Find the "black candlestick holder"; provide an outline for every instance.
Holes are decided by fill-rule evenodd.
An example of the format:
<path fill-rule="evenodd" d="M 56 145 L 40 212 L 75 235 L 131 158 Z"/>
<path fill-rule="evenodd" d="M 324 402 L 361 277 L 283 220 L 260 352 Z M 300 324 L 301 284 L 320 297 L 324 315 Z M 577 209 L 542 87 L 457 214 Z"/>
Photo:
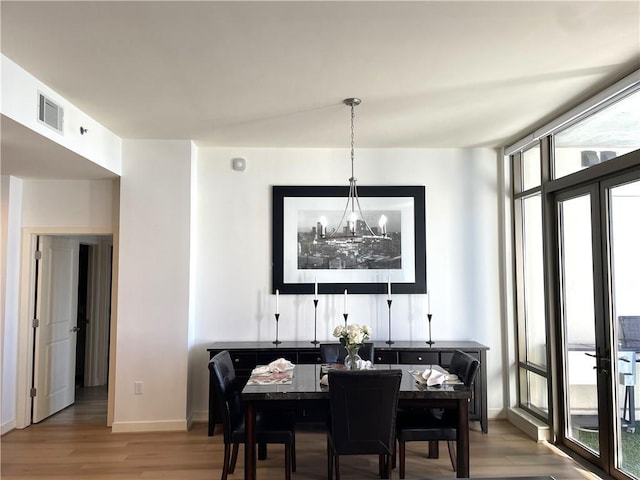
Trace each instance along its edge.
<path fill-rule="evenodd" d="M 278 332 L 279 318 L 280 314 L 279 313 L 275 313 L 276 327 L 276 339 L 271 343 L 278 345 L 283 342 L 278 340 Z"/>
<path fill-rule="evenodd" d="M 431 330 L 431 325 L 432 315 L 430 312 L 428 315 L 427 313 L 428 323 L 429 339 L 426 343 L 430 345 L 432 345 L 436 342 L 432 341 Z"/>
<path fill-rule="evenodd" d="M 344 313 L 343 315 L 345 323 L 345 329 L 347 326 L 348 313 Z"/>
<path fill-rule="evenodd" d="M 385 342 L 389 345 L 391 345 L 395 343 L 395 342 L 391 340 L 391 313 L 392 299 L 387 299 L 388 309 L 388 321 L 389 325 L 388 329 L 389 339 Z"/>
<path fill-rule="evenodd" d="M 315 345 L 319 344 L 320 343 L 317 339 L 317 313 L 318 299 L 314 299 L 313 301 L 314 305 L 314 340 L 310 342 Z"/>

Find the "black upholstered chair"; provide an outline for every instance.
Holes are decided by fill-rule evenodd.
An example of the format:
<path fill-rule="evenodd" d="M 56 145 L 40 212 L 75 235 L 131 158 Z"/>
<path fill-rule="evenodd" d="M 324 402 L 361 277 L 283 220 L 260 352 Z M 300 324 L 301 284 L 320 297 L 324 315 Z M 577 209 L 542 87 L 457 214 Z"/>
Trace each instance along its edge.
<path fill-rule="evenodd" d="M 328 479 L 332 480 L 335 467 L 336 480 L 340 479 L 339 459 L 340 455 L 354 455 L 377 454 L 379 458 L 379 474 L 384 478 L 391 478 L 392 463 L 391 458 L 393 453 L 399 388 L 402 375 L 402 370 L 379 370 L 346 371 L 336 370 L 328 373 L 330 405 L 330 419 L 327 437 Z"/>
<path fill-rule="evenodd" d="M 222 351 L 213 357 L 209 363 L 210 374 L 215 387 L 217 405 L 220 407 L 223 426 L 224 461 L 221 480 L 226 480 L 229 473 L 233 473 L 236 465 L 239 444 L 245 442 L 244 413 L 240 400 L 240 389 L 237 382 L 234 368 L 228 351 Z M 295 448 L 295 422 L 292 417 L 276 415 L 269 416 L 265 414 L 275 412 L 259 412 L 256 416 L 256 443 L 263 444 L 285 444 L 285 479 L 290 480 L 292 471 L 296 471 Z"/>
<path fill-rule="evenodd" d="M 405 474 L 406 442 L 419 441 L 437 442 L 441 440 L 446 440 L 453 469 L 456 470 L 456 453 L 455 448 L 457 437 L 457 417 L 454 411 L 446 410 L 429 410 L 399 410 L 397 421 L 397 436 L 399 448 L 399 478 L 404 480 Z M 454 351 L 449 372 L 457 375 L 466 386 L 472 386 L 479 368 L 479 361 L 475 357 L 460 351 Z"/>
<path fill-rule="evenodd" d="M 332 343 L 320 343 L 320 354 L 322 363 L 344 363 L 347 352 L 344 346 L 337 342 Z M 368 342 L 363 344 L 358 353 L 362 360 L 368 360 L 374 363 L 374 346 L 373 342 Z"/>

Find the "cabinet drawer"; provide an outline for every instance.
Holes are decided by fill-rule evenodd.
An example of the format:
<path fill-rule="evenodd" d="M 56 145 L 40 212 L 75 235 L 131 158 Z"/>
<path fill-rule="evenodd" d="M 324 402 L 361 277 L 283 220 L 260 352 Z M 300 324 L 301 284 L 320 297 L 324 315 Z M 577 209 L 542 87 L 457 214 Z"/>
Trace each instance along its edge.
<path fill-rule="evenodd" d="M 295 364 L 298 363 L 297 356 L 297 352 L 294 350 L 280 350 L 276 351 L 266 351 L 257 353 L 257 365 L 266 365 L 273 361 L 278 359 L 283 358 L 290 361 Z"/>
<path fill-rule="evenodd" d="M 375 350 L 374 353 L 374 364 L 398 364 L 398 352 L 394 351 L 379 351 Z"/>
<path fill-rule="evenodd" d="M 321 356 L 319 350 L 317 351 L 302 351 L 298 352 L 298 364 L 317 364 L 321 363 Z"/>
<path fill-rule="evenodd" d="M 439 357 L 438 352 L 414 351 L 416 352 L 399 352 L 399 356 L 400 364 L 439 364 Z"/>
<path fill-rule="evenodd" d="M 236 370 L 251 369 L 255 368 L 256 364 L 256 354 L 254 353 L 236 352 L 230 351 L 231 360 Z"/>

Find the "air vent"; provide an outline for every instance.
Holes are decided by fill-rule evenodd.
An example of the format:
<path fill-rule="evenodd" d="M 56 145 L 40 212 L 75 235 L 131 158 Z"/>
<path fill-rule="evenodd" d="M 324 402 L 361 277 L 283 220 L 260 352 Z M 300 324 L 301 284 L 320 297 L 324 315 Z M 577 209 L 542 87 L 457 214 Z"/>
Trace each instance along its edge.
<path fill-rule="evenodd" d="M 63 133 L 63 108 L 41 93 L 39 93 L 38 119 L 43 123 L 60 133 Z"/>

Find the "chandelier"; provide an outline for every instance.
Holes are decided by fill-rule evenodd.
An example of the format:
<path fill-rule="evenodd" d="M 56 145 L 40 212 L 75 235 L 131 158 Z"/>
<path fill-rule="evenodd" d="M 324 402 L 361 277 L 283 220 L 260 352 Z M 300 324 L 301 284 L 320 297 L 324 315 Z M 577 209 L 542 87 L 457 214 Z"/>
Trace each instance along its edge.
<path fill-rule="evenodd" d="M 385 215 L 380 216 L 376 230 L 372 229 L 363 214 L 358 194 L 357 183 L 354 173 L 354 147 L 355 127 L 354 129 L 355 114 L 354 109 L 361 103 L 361 99 L 357 98 L 348 98 L 343 100 L 344 104 L 350 107 L 351 111 L 351 148 L 350 152 L 351 166 L 351 176 L 349 179 L 349 190 L 346 205 L 339 223 L 337 227 L 333 229 L 327 235 L 327 220 L 324 216 L 320 218 L 318 222 L 319 226 L 317 234 L 318 240 L 330 243 L 348 243 L 361 242 L 367 240 L 390 240 L 387 234 L 387 219 Z"/>

